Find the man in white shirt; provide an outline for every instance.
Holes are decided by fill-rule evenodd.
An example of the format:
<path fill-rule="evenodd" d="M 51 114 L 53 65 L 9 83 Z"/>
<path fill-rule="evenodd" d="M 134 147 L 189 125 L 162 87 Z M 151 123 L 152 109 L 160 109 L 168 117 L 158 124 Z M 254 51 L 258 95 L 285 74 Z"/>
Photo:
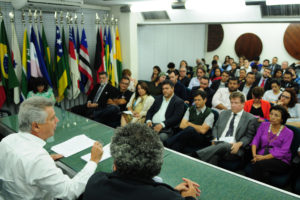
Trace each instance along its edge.
<path fill-rule="evenodd" d="M 54 111 L 53 104 L 49 99 L 42 97 L 33 97 L 26 100 L 21 104 L 18 117 L 20 132 L 12 134 L 4 138 L 0 144 L 0 199 L 44 199 L 52 199 L 56 198 L 65 199 L 77 199 L 83 191 L 89 178 L 95 171 L 98 163 L 102 156 L 103 152 L 102 147 L 99 142 L 95 142 L 91 151 L 91 159 L 79 173 L 72 179 L 62 173 L 61 169 L 57 168 L 53 159 L 43 147 L 46 143 L 45 140 L 53 135 L 59 120 L 56 116 Z"/>
<path fill-rule="evenodd" d="M 206 73 L 204 69 L 202 67 L 198 67 L 196 71 L 196 75 L 198 76 L 192 78 L 189 84 L 188 88 L 191 90 L 192 90 L 192 88 L 196 86 L 200 86 L 200 81 L 201 77 L 205 76 L 205 72 Z"/>
<path fill-rule="evenodd" d="M 217 165 L 220 159 L 231 160 L 237 160 L 241 159 L 244 154 L 244 148 L 250 143 L 256 132 L 257 125 L 257 121 L 255 117 L 251 114 L 243 111 L 245 100 L 245 96 L 240 92 L 233 92 L 230 96 L 231 110 L 228 110 L 221 113 L 213 129 L 213 138 L 212 145 L 203 149 L 197 151 L 193 156 L 197 157 L 204 161 Z"/>
<path fill-rule="evenodd" d="M 226 110 L 230 109 L 231 106 L 229 97 L 231 93 L 237 91 L 239 86 L 238 79 L 235 77 L 231 77 L 229 80 L 228 84 L 228 88 L 219 88 L 216 92 L 214 96 L 213 95 L 212 104 L 213 108 L 214 108 L 219 111 Z"/>

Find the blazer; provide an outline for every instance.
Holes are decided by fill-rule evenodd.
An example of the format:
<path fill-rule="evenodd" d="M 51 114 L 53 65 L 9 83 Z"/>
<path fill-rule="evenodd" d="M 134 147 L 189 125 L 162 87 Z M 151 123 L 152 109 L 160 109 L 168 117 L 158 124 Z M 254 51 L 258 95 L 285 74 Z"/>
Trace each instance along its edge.
<path fill-rule="evenodd" d="M 165 115 L 165 120 L 163 123 L 165 124 L 165 128 L 168 128 L 173 127 L 179 124 L 184 114 L 185 110 L 184 101 L 178 97 L 174 94 L 168 105 Z M 153 104 L 148 111 L 146 117 L 146 121 L 149 120 L 153 121 L 152 120 L 153 116 L 158 112 L 162 104 L 163 100 L 163 95 L 159 95 L 155 100 Z"/>
<path fill-rule="evenodd" d="M 275 65 L 270 64 L 269 67 L 272 71 L 272 75 L 277 69 L 281 69 L 281 66 L 279 64 L 275 64 Z"/>
<path fill-rule="evenodd" d="M 174 87 L 174 91 L 175 95 L 179 97 L 183 100 L 187 100 L 187 96 L 186 89 L 184 85 L 178 81 L 177 82 Z"/>
<path fill-rule="evenodd" d="M 221 80 L 222 79 L 213 81 L 210 87 L 212 89 L 216 92 L 218 89 L 220 85 Z M 227 83 L 225 85 L 227 88 Z"/>
<path fill-rule="evenodd" d="M 116 98 L 118 94 L 118 90 L 114 87 L 108 83 L 103 90 L 100 96 L 100 97 L 97 102 L 99 106 L 97 107 L 102 108 L 106 107 L 107 103 L 107 101 L 110 97 L 110 99 L 114 99 Z M 100 84 L 96 84 L 88 97 L 88 101 L 93 101 L 94 98 L 100 86 Z"/>
<path fill-rule="evenodd" d="M 107 200 L 141 200 L 139 199 L 148 200 L 196 200 L 192 197 L 181 197 L 180 193 L 170 186 L 166 184 L 156 182 L 151 179 L 144 179 L 132 176 L 133 175 L 122 175 L 117 172 L 110 173 L 98 172 L 93 175 L 89 180 L 86 187 L 83 197 L 84 200 L 96 200 L 100 199 Z"/>
<path fill-rule="evenodd" d="M 258 125 L 257 119 L 251 114 L 245 111 L 243 112 L 236 130 L 235 139 L 238 143 L 239 141 L 243 142 L 243 146 L 241 147 L 245 148 L 252 140 L 255 135 Z M 213 137 L 216 138 L 220 138 L 222 134 L 225 129 L 232 112 L 231 110 L 226 110 L 221 112 L 217 121 L 213 129 Z M 238 152 L 238 156 L 239 155 L 243 154 L 243 149 L 238 150 L 242 152 Z"/>
<path fill-rule="evenodd" d="M 257 86 L 255 83 L 255 81 L 250 88 L 246 96 L 247 100 L 253 99 L 252 98 L 252 92 L 253 88 Z M 239 86 L 238 90 L 243 91 L 244 85 L 245 87 L 246 82 L 242 82 L 244 83 L 241 83 L 240 88 Z"/>
<path fill-rule="evenodd" d="M 270 118 L 270 110 L 271 106 L 269 102 L 265 100 L 261 100 L 263 99 L 259 100 L 261 101 L 261 106 L 263 113 L 265 119 L 269 120 Z M 254 100 L 252 99 L 247 101 L 246 101 L 244 106 L 244 110 L 249 113 L 251 110 Z"/>

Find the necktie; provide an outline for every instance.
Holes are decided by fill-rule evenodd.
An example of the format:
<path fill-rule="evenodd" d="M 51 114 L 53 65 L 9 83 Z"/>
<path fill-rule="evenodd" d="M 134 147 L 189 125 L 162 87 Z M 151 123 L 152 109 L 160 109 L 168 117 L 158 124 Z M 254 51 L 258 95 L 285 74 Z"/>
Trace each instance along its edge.
<path fill-rule="evenodd" d="M 234 114 L 233 117 L 230 122 L 229 128 L 227 132 L 225 137 L 233 136 L 234 128 L 234 121 L 237 114 Z"/>
<path fill-rule="evenodd" d="M 99 99 L 102 92 L 103 86 L 102 84 L 101 84 L 93 100 L 93 103 L 97 103 Z"/>
<path fill-rule="evenodd" d="M 260 87 L 264 87 L 265 81 L 265 79 L 263 79 L 261 84 Z"/>

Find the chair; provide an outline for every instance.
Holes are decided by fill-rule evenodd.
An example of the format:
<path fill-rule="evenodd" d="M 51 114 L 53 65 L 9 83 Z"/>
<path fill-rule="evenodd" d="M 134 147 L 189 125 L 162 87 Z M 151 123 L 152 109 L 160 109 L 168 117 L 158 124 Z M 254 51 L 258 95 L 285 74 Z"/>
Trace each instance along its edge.
<path fill-rule="evenodd" d="M 270 184 L 281 188 L 285 187 L 289 182 L 292 176 L 293 172 L 291 169 L 288 173 L 280 175 L 274 175 L 270 176 Z M 290 125 L 286 125 L 289 129 L 293 131 L 294 135 L 290 149 L 292 154 L 292 161 L 297 154 L 297 150 L 300 144 L 300 129 L 296 127 Z M 252 170 L 250 164 L 245 168 L 245 174 L 249 176 L 252 172 Z"/>

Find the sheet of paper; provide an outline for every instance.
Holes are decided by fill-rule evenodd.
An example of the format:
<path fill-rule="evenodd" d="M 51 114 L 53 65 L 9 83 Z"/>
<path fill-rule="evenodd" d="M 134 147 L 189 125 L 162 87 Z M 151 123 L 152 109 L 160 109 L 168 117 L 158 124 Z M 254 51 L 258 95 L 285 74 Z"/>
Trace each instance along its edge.
<path fill-rule="evenodd" d="M 101 159 L 100 162 L 107 159 L 111 157 L 110 150 L 110 143 L 106 145 L 103 147 L 103 154 Z M 85 160 L 87 162 L 89 161 L 91 157 L 91 153 L 87 154 L 83 156 L 81 156 L 81 159 Z"/>
<path fill-rule="evenodd" d="M 74 137 L 62 143 L 56 145 L 51 148 L 53 151 L 64 156 L 64 157 L 68 157 L 81 151 L 92 146 L 94 146 L 93 145 L 95 141 L 87 137 L 87 136 L 83 134 Z"/>
<path fill-rule="evenodd" d="M 134 114 L 130 111 L 123 111 L 123 113 L 132 115 Z"/>

